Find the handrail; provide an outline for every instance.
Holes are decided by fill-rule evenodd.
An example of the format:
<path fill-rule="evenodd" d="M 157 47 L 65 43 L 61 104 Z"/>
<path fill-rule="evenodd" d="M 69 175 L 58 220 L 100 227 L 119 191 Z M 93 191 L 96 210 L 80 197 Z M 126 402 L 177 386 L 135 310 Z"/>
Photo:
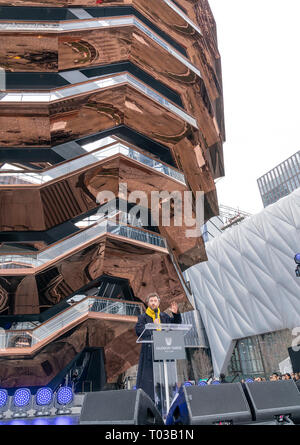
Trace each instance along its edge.
<path fill-rule="evenodd" d="M 187 297 L 192 295 L 192 293 L 187 283 L 178 263 L 176 258 L 173 254 L 171 250 L 168 245 L 169 256 L 170 254 L 171 259 L 178 276 L 181 283 L 187 296 Z"/>
<path fill-rule="evenodd" d="M 24 91 L 18 92 L 9 92 L 3 93 L 0 97 L 0 103 L 43 103 L 50 104 L 60 100 L 72 98 L 79 95 L 127 84 L 161 105 L 165 108 L 178 116 L 194 127 L 198 129 L 197 120 L 189 114 L 181 107 L 174 104 L 164 96 L 156 91 L 127 72 L 119 74 L 117 73 L 102 77 L 96 76 L 85 82 L 56 88 L 57 89 L 44 92 L 28 92 Z"/>
<path fill-rule="evenodd" d="M 47 22 L 29 21 L 18 22 L 11 20 L 1 20 L 0 25 L 0 30 L 7 31 L 13 31 L 17 30 L 28 31 L 42 31 L 49 32 L 53 31 L 57 32 L 64 31 L 72 31 L 87 30 L 93 28 L 109 28 L 113 26 L 135 26 L 152 40 L 182 63 L 192 71 L 199 77 L 202 77 L 199 69 L 177 50 L 133 15 L 127 15 L 129 16 L 116 17 L 94 18 L 87 20 L 71 20 L 63 22 L 51 21 Z"/>
<path fill-rule="evenodd" d="M 186 13 L 173 3 L 172 1 L 168 0 L 163 0 L 168 6 L 189 24 L 201 35 L 202 35 L 202 33 L 200 29 L 186 14 Z M 59 19 L 57 18 L 58 19 L 44 20 L 41 22 L 48 24 L 55 24 L 58 22 L 63 22 L 67 21 L 69 23 L 75 22 L 79 19 L 71 18 L 68 20 Z M 25 23 L 36 23 L 36 21 L 32 20 L 18 20 L 18 22 Z M 5 19 L 5 22 L 10 22 L 14 23 L 14 19 Z M 94 17 L 94 20 L 99 19 L 101 18 L 99 17 Z M 72 10 L 71 6 L 66 9 L 71 10 Z M 1 20 L 4 21 L 4 19 Z"/>
<path fill-rule="evenodd" d="M 72 250 L 77 249 L 81 246 L 106 233 L 109 233 L 134 240 L 139 241 L 162 248 L 166 248 L 167 244 L 165 238 L 155 233 L 142 229 L 122 224 L 112 223 L 109 219 L 101 218 L 100 220 L 91 226 L 69 237 L 62 241 L 57 243 L 34 255 L 28 253 L 20 255 L 14 254 L 0 255 L 0 269 L 1 267 L 1 263 L 7 263 L 20 262 L 29 265 L 32 267 L 39 267 L 49 262 L 54 260 L 60 256 L 69 254 Z"/>
<path fill-rule="evenodd" d="M 97 163 L 102 160 L 115 156 L 119 154 L 131 159 L 162 174 L 169 176 L 173 179 L 186 185 L 184 174 L 175 169 L 168 166 L 144 154 L 137 150 L 130 147 L 123 142 L 117 141 L 113 144 L 106 145 L 92 152 L 50 168 L 45 169 L 41 172 L 33 171 L 0 171 L 0 185 L 9 185 L 18 184 L 18 183 L 24 186 L 43 185 L 62 177 L 68 174 L 72 174 L 79 170 Z M 7 182 L 1 184 L 1 178 L 7 178 Z"/>
<path fill-rule="evenodd" d="M 85 242 L 89 241 L 86 236 L 86 232 L 90 231 L 91 235 L 90 240 L 97 237 L 101 234 L 108 233 L 147 243 L 153 245 L 167 249 L 175 269 L 186 294 L 191 296 L 191 292 L 188 286 L 177 262 L 177 261 L 167 243 L 166 239 L 160 235 L 149 231 L 143 228 L 139 228 L 128 225 L 121 222 L 117 224 L 112 222 L 110 218 L 101 218 L 100 221 L 94 224 L 90 227 L 81 231 L 77 234 L 70 238 L 70 237 L 60 243 L 56 243 L 52 249 L 54 251 L 61 251 L 56 254 L 56 258 L 62 253 L 67 254 L 66 244 L 70 242 L 69 251 L 83 243 L 77 243 L 77 238 L 82 235 L 86 238 Z M 0 270 L 1 268 L 1 262 L 5 263 L 9 263 L 8 259 L 11 258 L 11 262 L 19 260 L 22 258 L 24 263 L 33 265 L 31 267 L 38 267 L 52 260 L 50 256 L 51 245 L 49 248 L 41 252 L 41 256 L 48 253 L 44 260 L 37 258 L 39 254 L 35 255 L 35 259 L 31 254 L 23 255 L 10 255 L 0 256 Z M 100 232 L 97 234 L 97 230 L 100 225 Z M 34 265 L 35 261 L 37 265 Z"/>
<path fill-rule="evenodd" d="M 179 7 L 175 5 L 172 1 L 168 0 L 163 0 L 166 4 L 182 18 L 191 26 L 202 36 L 203 35 L 201 29 L 182 11 L 181 11 Z"/>
<path fill-rule="evenodd" d="M 143 304 L 138 302 L 123 300 L 116 299 L 108 297 L 88 296 L 82 295 L 83 298 L 79 301 L 78 302 L 70 303 L 69 302 L 70 306 L 74 307 L 79 304 L 84 300 L 89 298 L 91 299 L 105 301 L 110 301 L 114 303 L 126 303 L 126 305 L 135 305 L 139 304 L 139 305 L 143 306 Z M 41 324 L 46 324 L 48 321 L 53 319 L 62 314 L 70 309 L 70 307 L 67 307 L 58 313 L 31 329 L 28 328 L 24 329 L 12 329 L 6 330 L 10 333 L 14 332 L 15 333 L 26 332 L 30 333 L 39 328 Z M 72 299 L 77 297 L 80 295 L 75 295 L 77 296 L 70 297 L 68 301 L 72 300 Z"/>
<path fill-rule="evenodd" d="M 5 330 L 4 348 L 3 349 L 32 347 L 45 340 L 49 337 L 68 327 L 71 323 L 72 325 L 90 312 L 113 314 L 121 316 L 136 316 L 141 314 L 143 310 L 143 303 L 131 302 L 124 300 L 120 300 L 102 297 L 93 297 L 83 295 L 83 299 L 76 303 L 70 304 L 70 306 L 61 312 L 33 329 L 15 330 Z"/>

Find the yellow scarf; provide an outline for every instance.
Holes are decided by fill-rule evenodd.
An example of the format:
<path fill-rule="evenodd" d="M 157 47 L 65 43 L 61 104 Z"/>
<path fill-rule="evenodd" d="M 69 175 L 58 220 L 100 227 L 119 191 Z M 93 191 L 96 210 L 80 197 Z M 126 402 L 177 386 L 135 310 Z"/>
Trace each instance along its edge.
<path fill-rule="evenodd" d="M 156 315 L 154 311 L 149 307 L 148 307 L 146 311 L 146 314 L 152 318 L 154 323 L 154 321 L 156 317 Z M 159 321 L 159 323 L 161 323 L 160 318 L 160 310 L 158 307 L 157 318 Z M 156 330 L 160 330 L 162 329 L 158 329 Z"/>

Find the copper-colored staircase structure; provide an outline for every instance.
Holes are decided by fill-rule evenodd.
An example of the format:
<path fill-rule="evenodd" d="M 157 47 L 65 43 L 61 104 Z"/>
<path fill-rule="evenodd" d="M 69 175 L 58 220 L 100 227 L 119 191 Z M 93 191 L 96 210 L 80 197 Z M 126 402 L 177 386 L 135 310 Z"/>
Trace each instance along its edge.
<path fill-rule="evenodd" d="M 182 312 L 192 310 L 189 287 L 182 273 L 185 269 L 207 259 L 202 236 L 187 237 L 187 222 L 177 225 L 173 206 L 169 226 L 163 225 L 161 200 L 158 209 L 156 225 L 125 221 L 121 204 L 136 191 L 143 192 L 149 201 L 140 208 L 151 214 L 152 192 L 191 193 L 193 205 L 192 214 L 197 217 L 195 204 L 199 191 L 204 195 L 203 222 L 218 214 L 215 180 L 224 175 L 223 146 L 225 135 L 220 55 L 218 51 L 215 23 L 207 0 L 13 0 L 0 0 L 0 67 L 5 73 L 5 85 L 0 94 L 0 322 L 3 327 L 6 320 L 22 322 L 40 317 L 77 295 L 103 300 L 108 296 L 97 294 L 97 287 L 106 276 L 116 280 L 126 280 L 131 297 L 127 304 L 135 304 L 141 312 L 147 295 L 154 291 L 161 295 L 161 309 L 167 311 L 172 301 L 177 301 Z M 5 330 L 3 339 L 23 334 L 24 342 L 6 342 L 0 349 L 0 382 L 5 387 L 44 385 L 53 378 L 85 347 L 104 347 L 107 378 L 111 383 L 123 372 L 138 361 L 139 346 L 135 344 L 134 326 L 138 314 L 99 313 L 88 310 L 69 323 L 60 323 L 77 305 L 58 311 L 54 317 L 55 331 L 34 344 L 26 344 L 26 337 L 34 338 L 34 332 Z M 98 198 L 104 191 L 114 194 L 117 206 L 113 221 L 110 215 L 98 215 L 104 204 Z M 44 374 L 40 364 L 46 359 L 51 362 L 52 376 Z M 115 301 L 126 304 L 120 295 Z"/>

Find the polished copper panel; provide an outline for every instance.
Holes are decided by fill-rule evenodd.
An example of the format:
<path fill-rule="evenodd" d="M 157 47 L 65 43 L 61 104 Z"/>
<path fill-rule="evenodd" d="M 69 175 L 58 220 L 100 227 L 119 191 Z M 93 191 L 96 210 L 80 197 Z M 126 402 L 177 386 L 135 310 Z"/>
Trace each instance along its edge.
<path fill-rule="evenodd" d="M 8 70 L 19 71 L 51 71 L 75 69 L 129 60 L 180 94 L 186 111 L 195 117 L 202 132 L 205 136 L 207 147 L 222 142 L 220 135 L 220 130 L 214 117 L 213 108 L 208 95 L 204 91 L 206 87 L 203 80 L 173 56 L 167 52 L 137 28 L 128 26 L 119 28 L 101 29 L 63 33 L 58 36 L 41 33 L 39 40 L 36 33 L 3 33 L 2 38 L 7 44 L 0 46 L 0 64 Z M 215 100 L 218 95 L 215 91 L 211 96 L 211 101 Z M 45 46 L 43 52 L 40 46 L 45 40 Z M 49 56 L 40 57 L 41 52 Z"/>
<path fill-rule="evenodd" d="M 33 102 L 26 103 L 0 102 L 0 144 L 5 147 L 27 147 L 48 147 L 86 136 L 122 124 L 128 125 L 155 140 L 171 147 L 184 138 L 186 134 L 192 132 L 190 125 L 177 115 L 129 85 L 124 84 L 110 87 L 102 90 L 81 94 L 53 102 L 49 104 Z"/>
<path fill-rule="evenodd" d="M 136 337 L 134 329 L 136 321 L 136 317 L 125 317 L 132 319 L 124 321 L 118 315 L 114 318 L 96 317 L 99 314 L 95 314 L 95 319 L 88 319 L 73 329 L 63 336 L 44 346 L 42 350 L 37 352 L 31 357 L 20 351 L 18 355 L 14 354 L 13 352 L 9 355 L 0 358 L 0 373 L 1 385 L 8 388 L 24 386 L 42 386 L 46 385 L 75 358 L 75 356 L 87 347 L 103 347 L 106 358 L 105 368 L 108 382 L 113 382 L 117 379 L 118 375 L 135 364 L 140 350 L 140 345 L 136 344 Z M 45 361 L 49 363 L 48 368 L 52 369 L 51 374 L 47 375 L 42 366 Z M 123 345 L 120 351 L 120 344 Z"/>
<path fill-rule="evenodd" d="M 206 74 L 211 83 L 210 87 L 219 97 L 218 91 L 220 79 L 216 64 L 220 57 L 216 43 L 217 40 L 216 35 L 215 23 L 210 9 L 207 0 L 199 0 L 193 2 L 185 1 L 181 3 L 186 12 L 187 16 L 200 28 L 201 34 L 194 29 L 187 21 L 165 3 L 161 0 L 126 0 L 104 0 L 98 6 L 94 0 L 70 1 L 51 0 L 51 1 L 17 0 L 8 3 L 7 0 L 0 0 L 0 4 L 26 6 L 55 6 L 70 7 L 75 6 L 90 7 L 117 6 L 122 5 L 126 6 L 131 5 L 138 11 L 178 42 L 187 50 L 190 60 L 193 60 L 196 65 L 199 63 L 201 67 Z M 212 73 L 215 73 L 215 79 Z"/>
<path fill-rule="evenodd" d="M 14 299 L 14 314 L 30 314 L 39 313 L 39 300 L 38 291 L 34 275 L 30 275 L 22 278 L 15 292 Z"/>
<path fill-rule="evenodd" d="M 0 0 L 0 5 L 83 7 L 131 5 L 186 49 L 188 60 L 201 71 L 201 78 L 135 26 L 122 26 L 106 29 L 90 29 L 68 32 L 46 31 L 0 31 L 0 66 L 9 71 L 28 71 L 57 72 L 63 70 L 75 70 L 128 60 L 180 95 L 185 111 L 197 120 L 198 129 L 128 85 L 121 86 L 87 94 L 80 94 L 48 104 L 40 103 L 0 103 L 0 147 L 51 147 L 124 124 L 169 148 L 178 169 L 184 173 L 187 187 L 120 156 L 105 161 L 41 186 L 0 186 L 0 231 L 44 230 L 95 208 L 97 193 L 102 190 L 118 191 L 119 182 L 128 182 L 128 191 L 143 190 L 149 195 L 152 190 L 180 190 L 205 191 L 205 221 L 218 213 L 218 204 L 214 179 L 224 174 L 222 142 L 225 138 L 220 57 L 217 46 L 216 27 L 207 0 L 176 0 L 190 18 L 201 29 L 200 33 L 162 0 L 104 0 L 98 6 L 95 0 Z M 53 306 L 99 279 L 103 274 L 128 279 L 135 296 L 143 302 L 150 292 L 156 291 L 161 297 L 161 307 L 164 311 L 175 299 L 183 312 L 192 308 L 173 260 L 184 269 L 207 258 L 202 238 L 186 238 L 185 227 L 174 227 L 172 219 L 170 228 L 159 225 L 161 235 L 166 237 L 170 251 L 116 235 L 105 234 L 38 268 L 6 269 L 0 278 L 0 314 L 34 314 Z M 47 385 L 84 347 L 104 347 L 108 381 L 115 381 L 119 374 L 137 363 L 139 348 L 133 328 L 136 320 L 93 314 L 94 319 L 85 319 L 54 335 L 49 344 L 44 344 L 43 349 L 16 356 L 16 350 L 0 360 L 0 380 L 3 387 Z M 47 359 L 54 371 L 47 377 L 41 365 Z M 44 243 L 35 241 L 27 244 L 41 251 L 45 248 Z M 10 245 L 0 245 L 0 254 L 5 255 L 10 250 Z M 73 21 L 82 24 L 84 20 Z"/>
<path fill-rule="evenodd" d="M 124 124 L 169 147 L 175 155 L 178 167 L 182 166 L 187 179 L 193 191 L 202 191 L 206 193 L 207 204 L 205 218 L 208 219 L 217 214 L 217 200 L 213 176 L 208 161 L 199 169 L 199 150 L 203 155 L 203 160 L 210 150 L 205 148 L 205 142 L 201 134 L 189 124 L 176 115 L 131 87 L 124 85 L 75 97 L 71 100 L 61 100 L 49 105 L 31 103 L 27 104 L 17 103 L 0 103 L 0 144 L 7 146 L 27 146 L 56 145 L 107 129 L 118 125 Z"/>
<path fill-rule="evenodd" d="M 36 282 L 32 289 L 37 289 L 39 297 L 39 306 L 44 308 L 53 306 L 80 289 L 105 274 L 109 276 L 128 279 L 135 296 L 143 302 L 150 292 L 158 292 L 162 300 L 161 305 L 163 309 L 169 306 L 172 301 L 177 300 L 182 311 L 192 310 L 192 308 L 180 281 L 178 274 L 166 249 L 117 236 L 110 234 L 100 236 L 98 240 L 91 241 L 85 248 L 81 246 L 61 259 L 53 261 L 30 272 L 30 269 L 3 270 L 0 284 L 8 294 L 5 305 L 10 307 L 9 313 L 20 313 L 24 308 L 24 299 L 29 308 L 35 312 L 37 301 L 37 293 L 31 290 L 24 277 L 35 278 Z"/>
<path fill-rule="evenodd" d="M 133 26 L 129 26 L 107 29 L 92 29 L 69 32 L 65 32 L 58 34 L 40 31 L 36 32 L 3 32 L 2 37 L 5 43 L 0 50 L 0 62 L 7 70 L 22 71 L 55 71 L 65 69 L 71 69 L 115 62 L 129 59 L 183 95 L 184 105 L 187 111 L 196 116 L 200 128 L 205 137 L 207 145 L 219 153 L 220 165 L 211 167 L 215 177 L 223 176 L 223 164 L 222 141 L 225 136 L 223 118 L 222 87 L 220 80 L 220 72 L 218 54 L 214 44 L 215 51 L 209 50 L 206 40 L 189 25 L 184 21 L 180 26 L 172 18 L 184 20 L 163 2 L 159 0 L 156 8 L 149 4 L 148 0 L 139 0 L 133 5 L 156 24 L 159 23 L 164 31 L 172 35 L 171 29 L 181 30 L 179 40 L 188 51 L 189 59 L 200 69 L 203 79 L 199 79 L 195 74 L 141 31 Z M 161 17 L 168 18 L 167 22 L 161 21 Z M 41 49 L 45 41 L 44 50 Z"/>
<path fill-rule="evenodd" d="M 121 155 L 116 155 L 111 159 L 99 162 L 97 166 L 90 167 L 86 170 L 67 175 L 48 185 L 38 186 L 0 186 L 0 205 L 5 206 L 6 211 L 0 214 L 0 231 L 19 230 L 44 231 L 98 207 L 97 198 L 98 194 L 108 190 L 114 193 L 116 197 L 128 200 L 129 195 L 133 191 L 138 190 L 146 194 L 149 207 L 151 209 L 151 193 L 160 190 L 171 192 L 179 192 L 184 201 L 184 191 L 188 190 L 185 185 L 166 176 L 142 165 Z M 181 226 L 174 226 L 174 215 L 170 220 L 170 227 L 164 227 L 161 221 L 157 221 L 161 234 L 166 237 L 170 246 L 177 256 L 179 260 L 186 268 L 207 259 L 202 238 L 187 238 L 185 234 L 188 228 L 183 221 Z M 119 194 L 120 184 L 127 183 L 127 197 Z M 6 247 L 6 251 L 10 248 Z"/>
<path fill-rule="evenodd" d="M 12 5 L 27 6 L 55 6 L 70 7 L 74 6 L 91 7 L 119 6 L 122 5 L 126 6 L 131 5 L 144 16 L 179 43 L 185 48 L 191 61 L 201 68 L 205 80 L 206 86 L 209 89 L 212 100 L 221 99 L 219 116 L 218 116 L 223 137 L 225 138 L 222 94 L 222 83 L 220 63 L 220 56 L 217 45 L 217 35 L 215 22 L 207 0 L 187 1 L 177 2 L 183 9 L 192 22 L 200 28 L 200 32 L 196 31 L 180 14 L 172 9 L 162 0 L 123 0 L 103 0 L 100 5 L 95 2 L 87 0 L 79 1 L 49 1 L 45 2 L 30 0 L 17 0 L 11 3 L 6 0 L 0 0 L 0 4 L 12 6 Z"/>
<path fill-rule="evenodd" d="M 102 323 L 106 321 L 113 322 L 117 322 L 123 326 L 123 331 L 128 330 L 128 324 L 136 323 L 138 317 L 136 316 L 121 315 L 101 312 L 87 312 L 80 315 L 80 311 L 78 318 L 66 324 L 62 327 L 58 324 L 57 330 L 42 340 L 37 342 L 32 347 L 27 344 L 24 348 L 24 344 L 18 345 L 18 337 L 22 337 L 22 334 L 34 338 L 35 336 L 35 330 L 40 328 L 43 326 L 46 330 L 48 322 L 55 322 L 55 318 L 61 316 L 63 312 L 67 312 L 69 309 L 66 310 L 54 317 L 38 326 L 38 328 L 27 330 L 15 330 L 11 329 L 5 332 L 10 335 L 8 342 L 8 347 L 0 350 L 0 357 L 31 357 L 35 355 L 48 344 L 65 334 L 68 333 L 85 321 L 91 319 L 95 319 Z M 106 340 L 106 344 L 110 344 L 115 339 L 107 335 Z M 143 303 L 138 303 L 142 312 L 144 309 Z"/>

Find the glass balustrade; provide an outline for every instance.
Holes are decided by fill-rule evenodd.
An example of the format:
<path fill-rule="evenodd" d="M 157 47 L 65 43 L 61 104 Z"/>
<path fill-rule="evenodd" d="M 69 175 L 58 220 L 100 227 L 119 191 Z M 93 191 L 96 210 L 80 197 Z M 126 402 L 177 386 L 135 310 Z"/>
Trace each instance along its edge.
<path fill-rule="evenodd" d="M 175 258 L 170 249 L 169 250 L 169 254 L 171 258 L 171 260 L 176 271 L 179 279 L 187 296 L 187 297 L 191 296 L 191 291 L 188 285 L 187 284 L 183 274 L 180 268 L 175 259 Z"/>
<path fill-rule="evenodd" d="M 0 270 L 3 263 L 15 263 L 16 267 L 22 268 L 22 264 L 31 266 L 36 268 L 44 264 L 70 252 L 74 249 L 79 247 L 85 243 L 97 238 L 102 234 L 107 233 L 115 234 L 130 239 L 139 241 L 159 247 L 166 248 L 167 244 L 165 239 L 159 235 L 140 229 L 124 225 L 115 224 L 106 218 L 102 218 L 95 225 L 52 246 L 37 254 L 19 255 L 12 254 L 0 256 Z M 117 214 L 118 210 L 114 212 Z"/>
<path fill-rule="evenodd" d="M 48 93 L 35 92 L 12 92 L 4 93 L 0 98 L 0 102 L 7 103 L 15 102 L 18 103 L 38 102 L 45 103 L 50 103 L 57 100 L 69 98 L 73 96 L 120 85 L 126 83 L 141 91 L 146 95 L 174 113 L 187 122 L 196 128 L 198 128 L 197 121 L 183 110 L 170 102 L 163 96 L 162 96 L 141 82 L 131 75 L 126 73 L 104 78 L 97 77 L 85 83 L 72 86 L 68 86 Z"/>
<path fill-rule="evenodd" d="M 91 299 L 91 302 L 89 310 L 92 312 L 101 312 L 105 313 L 122 315 L 131 316 L 139 316 L 142 312 L 142 305 L 140 304 L 130 303 L 122 301 L 114 301 L 109 299 L 99 298 L 98 299 L 94 298 L 95 299 Z"/>
<path fill-rule="evenodd" d="M 180 8 L 175 5 L 171 0 L 162 0 L 171 8 L 180 16 L 191 26 L 201 35 L 203 35 L 200 28 L 191 20 L 189 18 L 184 12 L 180 10 Z"/>
<path fill-rule="evenodd" d="M 4 255 L 0 256 L 0 268 L 1 270 L 2 264 L 11 262 L 16 263 L 16 267 L 22 268 L 22 263 L 34 267 L 38 267 L 74 249 L 82 244 L 100 236 L 103 233 L 109 233 L 155 246 L 168 249 L 167 243 L 164 237 L 154 233 L 130 226 L 115 223 L 103 217 L 100 221 L 93 226 L 53 246 L 38 254 L 32 255 Z M 171 251 L 169 250 L 170 257 L 183 287 L 187 295 L 189 295 L 190 291 Z M 115 215 L 119 212 L 116 210 Z"/>
<path fill-rule="evenodd" d="M 160 247 L 166 248 L 166 240 L 159 235 L 153 233 L 128 226 L 124 225 L 120 225 L 114 224 L 108 221 L 107 232 L 118 235 L 135 240 L 154 245 Z"/>
<path fill-rule="evenodd" d="M 185 184 L 185 179 L 182 173 L 145 155 L 138 151 L 119 142 L 116 142 L 108 147 L 103 146 L 94 152 L 52 168 L 40 173 L 26 172 L 18 172 L 0 173 L 0 184 L 36 184 L 41 185 L 59 178 L 65 175 L 73 173 L 78 170 L 94 164 L 100 161 L 116 155 L 121 154 L 140 163 L 172 178 L 184 184 Z M 84 150 L 88 147 L 89 150 L 91 144 L 87 144 L 87 146 L 83 146 Z M 105 138 L 108 144 L 111 142 L 111 138 Z M 97 144 L 101 144 L 99 140 Z"/>
<path fill-rule="evenodd" d="M 56 30 L 57 32 L 66 31 L 84 30 L 98 28 L 105 28 L 119 26 L 130 26 L 134 25 L 136 27 L 169 53 L 186 66 L 198 76 L 201 77 L 201 73 L 199 69 L 194 66 L 188 59 L 183 56 L 169 44 L 152 31 L 136 18 L 132 16 L 126 17 L 91 20 L 77 21 L 54 23 L 46 23 L 6 22 L 2 21 L 0 24 L 0 30 L 7 31 L 44 31 L 44 32 Z M 191 26 L 195 27 L 195 25 L 190 21 Z"/>
<path fill-rule="evenodd" d="M 139 316 L 143 311 L 143 303 L 133 303 L 121 300 L 108 299 L 99 297 L 84 297 L 80 302 L 72 305 L 67 309 L 33 329 L 19 330 L 9 330 L 5 331 L 4 338 L 2 333 L 0 353 L 1 349 L 14 348 L 24 348 L 32 347 L 52 336 L 62 330 L 75 323 L 90 312 L 106 313 L 120 316 Z M 77 295 L 73 298 L 76 299 Z"/>

